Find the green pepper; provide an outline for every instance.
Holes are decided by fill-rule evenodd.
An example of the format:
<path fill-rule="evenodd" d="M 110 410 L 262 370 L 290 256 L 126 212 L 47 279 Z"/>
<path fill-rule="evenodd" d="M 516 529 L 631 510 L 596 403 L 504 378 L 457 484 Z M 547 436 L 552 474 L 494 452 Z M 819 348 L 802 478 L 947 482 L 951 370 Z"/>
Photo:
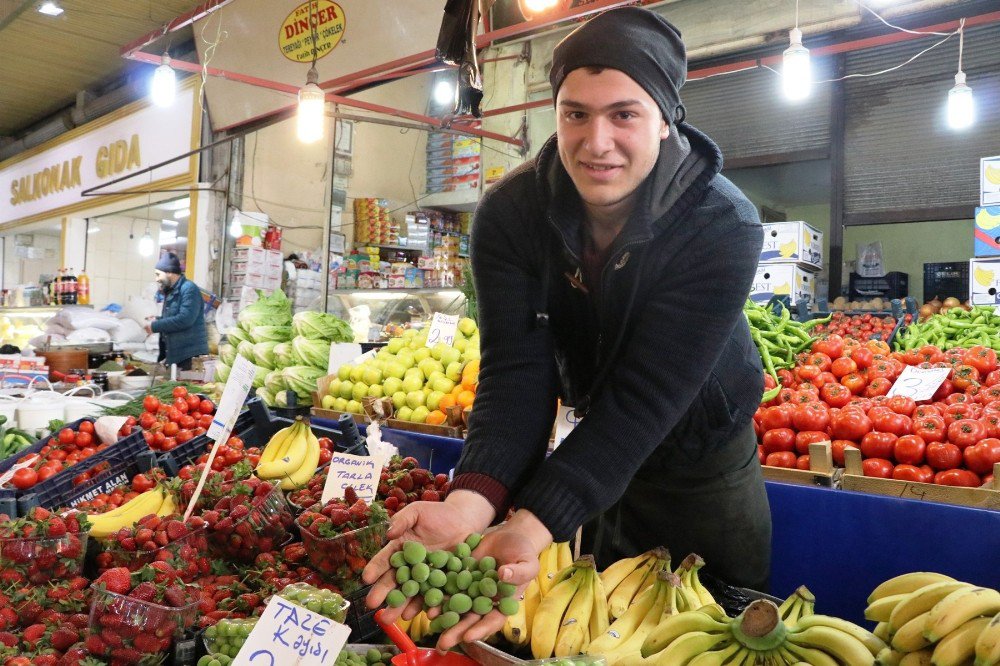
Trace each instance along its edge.
<path fill-rule="evenodd" d="M 780 382 L 777 386 L 763 393 L 761 401 L 761 404 L 767 403 L 776 398 L 782 389 Z"/>

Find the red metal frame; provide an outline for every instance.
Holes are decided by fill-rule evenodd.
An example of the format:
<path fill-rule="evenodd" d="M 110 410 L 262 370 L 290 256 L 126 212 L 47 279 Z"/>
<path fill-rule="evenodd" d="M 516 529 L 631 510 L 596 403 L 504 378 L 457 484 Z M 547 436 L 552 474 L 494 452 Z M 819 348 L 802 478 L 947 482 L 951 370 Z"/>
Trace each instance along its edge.
<path fill-rule="evenodd" d="M 195 22 L 232 2 L 234 0 L 209 0 L 203 4 L 177 17 L 160 29 L 148 33 L 144 36 L 120 48 L 120 55 L 125 58 L 130 58 L 137 51 L 167 34 L 175 31 Z"/>

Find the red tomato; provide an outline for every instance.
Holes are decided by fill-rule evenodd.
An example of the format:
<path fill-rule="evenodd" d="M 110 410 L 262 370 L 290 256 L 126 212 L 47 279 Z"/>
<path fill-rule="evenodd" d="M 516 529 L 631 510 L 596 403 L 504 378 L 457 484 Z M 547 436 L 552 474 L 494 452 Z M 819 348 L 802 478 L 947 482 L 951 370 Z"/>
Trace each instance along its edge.
<path fill-rule="evenodd" d="M 836 383 L 828 383 L 820 388 L 820 398 L 831 407 L 843 407 L 848 404 L 852 394 L 844 385 Z"/>
<path fill-rule="evenodd" d="M 56 449 L 49 452 L 46 457 L 45 453 L 41 454 L 51 461 L 53 460 L 58 461 L 64 460 L 68 455 L 66 451 L 62 449 Z"/>
<path fill-rule="evenodd" d="M 825 442 L 830 440 L 829 435 L 824 431 L 801 431 L 796 434 L 795 439 L 795 449 L 798 454 L 804 455 L 809 453 L 809 444 L 819 442 Z"/>
<path fill-rule="evenodd" d="M 43 481 L 57 474 L 59 470 L 58 470 L 53 467 L 43 466 L 37 472 L 37 481 Z"/>
<path fill-rule="evenodd" d="M 953 422 L 948 428 L 948 441 L 963 450 L 967 447 L 974 445 L 982 439 L 986 437 L 986 427 L 980 421 L 972 419 L 963 419 Z"/>
<path fill-rule="evenodd" d="M 163 427 L 162 431 L 165 437 L 173 437 L 177 434 L 180 429 L 180 427 L 178 423 L 172 421 L 168 421 Z"/>
<path fill-rule="evenodd" d="M 867 377 L 870 383 L 877 378 L 883 378 L 892 379 L 896 374 L 896 369 L 891 363 L 885 360 L 880 360 L 873 363 L 867 370 Z"/>
<path fill-rule="evenodd" d="M 897 413 L 886 408 L 887 411 L 880 413 L 877 417 L 873 417 L 873 428 L 877 431 L 892 433 L 898 436 L 910 434 L 912 429 L 912 420 L 907 416 Z"/>
<path fill-rule="evenodd" d="M 963 362 L 976 368 L 980 375 L 984 376 L 997 369 L 998 362 L 996 352 L 991 348 L 981 345 L 970 348 L 964 355 Z"/>
<path fill-rule="evenodd" d="M 810 383 L 817 388 L 833 383 L 837 383 L 837 377 L 827 371 L 825 372 L 821 372 L 816 378 L 812 379 Z"/>
<path fill-rule="evenodd" d="M 765 455 L 762 445 L 757 445 L 758 458 L 759 464 L 764 465 L 766 458 L 766 453 Z"/>
<path fill-rule="evenodd" d="M 793 399 L 795 395 L 795 390 L 791 388 L 783 388 L 779 393 L 775 401 L 780 405 L 790 403 Z"/>
<path fill-rule="evenodd" d="M 916 435 L 904 435 L 897 439 L 894 446 L 893 457 L 897 462 L 916 466 L 921 465 L 924 461 L 926 449 L 926 442 L 920 437 Z"/>
<path fill-rule="evenodd" d="M 198 436 L 206 433 L 207 429 L 202 427 L 198 427 L 192 430 L 193 435 L 197 437 Z"/>
<path fill-rule="evenodd" d="M 889 460 L 878 458 L 868 458 L 862 461 L 862 467 L 864 476 L 880 478 L 891 478 L 894 466 Z"/>
<path fill-rule="evenodd" d="M 811 348 L 814 353 L 822 353 L 833 359 L 839 358 L 843 354 L 845 341 L 841 335 L 831 334 L 814 342 Z"/>
<path fill-rule="evenodd" d="M 936 470 L 947 470 L 956 468 L 962 463 L 963 457 L 962 451 L 955 444 L 940 442 L 933 442 L 927 444 L 926 453 L 927 464 Z"/>
<path fill-rule="evenodd" d="M 978 382 L 980 378 L 979 372 L 974 366 L 963 364 L 955 366 L 952 379 L 952 383 L 956 389 L 963 391 L 969 387 L 973 382 Z"/>
<path fill-rule="evenodd" d="M 170 407 L 167 411 L 167 416 L 168 420 L 175 423 L 178 422 L 183 415 L 183 413 L 175 407 Z"/>
<path fill-rule="evenodd" d="M 38 482 L 38 473 L 29 467 L 19 469 L 13 474 L 12 481 L 13 485 L 18 489 L 26 489 L 31 487 Z"/>
<path fill-rule="evenodd" d="M 992 472 L 994 464 L 1000 462 L 1000 439 L 989 437 L 981 440 L 976 444 L 965 448 L 963 455 L 965 464 L 968 469 L 977 474 L 982 475 L 988 474 Z"/>
<path fill-rule="evenodd" d="M 239 462 L 243 459 L 243 453 L 239 451 L 229 448 L 227 448 L 224 455 L 224 459 L 227 465 L 233 465 Z"/>
<path fill-rule="evenodd" d="M 85 458 L 95 454 L 96 450 L 93 446 L 89 446 L 83 448 L 80 452 L 81 458 Z"/>
<path fill-rule="evenodd" d="M 1000 413 L 996 412 L 985 412 L 979 419 L 986 428 L 986 437 L 991 438 L 1000 438 Z"/>
<path fill-rule="evenodd" d="M 866 434 L 863 439 L 860 447 L 864 458 L 879 458 L 888 459 L 892 457 L 897 439 L 897 436 L 891 433 L 873 431 Z"/>
<path fill-rule="evenodd" d="M 950 427 L 952 423 L 961 420 L 974 418 L 974 414 L 973 409 L 970 403 L 959 403 L 946 406 L 943 415 L 945 424 Z"/>
<path fill-rule="evenodd" d="M 993 386 L 1000 383 L 1000 370 L 994 370 L 987 374 L 984 383 L 988 386 Z"/>
<path fill-rule="evenodd" d="M 938 347 L 933 345 L 925 345 L 918 350 L 917 353 L 921 360 L 924 362 L 934 363 L 943 360 L 944 355 Z"/>
<path fill-rule="evenodd" d="M 788 428 L 780 428 L 766 431 L 762 439 L 762 446 L 767 454 L 782 452 L 789 452 L 794 451 L 795 432 Z"/>
<path fill-rule="evenodd" d="M 132 489 L 137 492 L 142 493 L 152 489 L 155 487 L 155 482 L 150 477 L 145 474 L 139 473 L 132 480 Z"/>
<path fill-rule="evenodd" d="M 189 411 L 189 407 L 186 399 L 182 398 L 177 398 L 173 403 L 172 407 L 181 413 L 185 414 Z"/>
<path fill-rule="evenodd" d="M 853 410 L 848 407 L 843 409 L 836 418 L 832 418 L 830 424 L 832 438 L 856 441 L 861 441 L 866 434 L 871 431 L 872 425 L 871 420 L 864 414 L 857 410 Z"/>
<path fill-rule="evenodd" d="M 857 396 L 850 400 L 848 407 L 859 409 L 862 413 L 867 414 L 873 406 L 875 402 L 871 399 Z"/>
<path fill-rule="evenodd" d="M 82 421 L 78 427 L 78 431 L 86 433 L 93 435 L 95 431 L 93 422 L 89 421 Z"/>
<path fill-rule="evenodd" d="M 806 382 L 818 377 L 822 370 L 816 365 L 805 364 L 796 367 L 795 372 L 796 375 L 799 380 Z"/>
<path fill-rule="evenodd" d="M 832 357 L 822 352 L 817 352 L 810 355 L 807 360 L 807 364 L 811 365 L 815 365 L 819 367 L 821 372 L 825 372 L 830 370 L 832 362 Z"/>
<path fill-rule="evenodd" d="M 239 437 L 233 436 L 229 438 L 229 439 L 226 445 L 235 450 L 240 451 L 244 450 L 245 446 L 244 441 Z M 319 438 L 320 444 L 324 438 Z"/>
<path fill-rule="evenodd" d="M 923 404 L 916 407 L 913 416 L 915 420 L 927 416 L 942 416 L 942 411 L 932 404 Z"/>
<path fill-rule="evenodd" d="M 189 394 L 185 397 L 189 408 L 188 412 L 196 411 L 200 411 L 201 398 L 194 394 Z"/>
<path fill-rule="evenodd" d="M 850 357 L 857 365 L 861 369 L 866 369 L 874 362 L 874 352 L 867 348 L 862 346 L 860 346 L 852 351 Z"/>
<path fill-rule="evenodd" d="M 895 466 L 892 473 L 892 478 L 898 480 L 917 482 L 924 482 L 925 476 L 924 471 L 919 467 L 909 464 L 900 464 Z"/>
<path fill-rule="evenodd" d="M 902 415 L 911 416 L 917 407 L 913 399 L 903 396 L 894 396 L 887 401 L 887 405 L 892 411 Z"/>
<path fill-rule="evenodd" d="M 181 429 L 190 429 L 194 428 L 197 424 L 197 420 L 189 414 L 185 414 L 178 422 L 178 426 L 179 425 Z"/>
<path fill-rule="evenodd" d="M 93 435 L 90 433 L 82 430 L 76 434 L 75 439 L 75 445 L 80 448 L 90 447 L 93 442 Z"/>
<path fill-rule="evenodd" d="M 833 361 L 831 367 L 832 374 L 839 379 L 847 375 L 858 371 L 858 366 L 856 362 L 849 357 L 840 357 Z"/>
<path fill-rule="evenodd" d="M 75 441 L 76 433 L 72 430 L 68 428 L 64 428 L 59 431 L 58 436 L 58 442 L 64 445 L 73 444 Z"/>
<path fill-rule="evenodd" d="M 810 457 L 807 453 L 807 455 L 802 455 L 797 458 L 796 464 L 796 468 L 802 470 L 808 471 L 810 468 Z"/>
<path fill-rule="evenodd" d="M 161 405 L 160 400 L 155 396 L 151 395 L 147 395 L 143 401 L 143 407 L 145 412 L 152 413 L 156 413 Z"/>
<path fill-rule="evenodd" d="M 863 392 L 867 384 L 867 380 L 859 373 L 852 373 L 841 378 L 840 382 L 854 394 L 859 395 Z"/>
<path fill-rule="evenodd" d="M 979 487 L 981 483 L 980 477 L 971 471 L 960 469 L 949 469 L 951 470 L 941 471 L 934 476 L 934 484 L 963 487 Z"/>
<path fill-rule="evenodd" d="M 995 385 L 985 385 L 983 389 L 977 394 L 977 399 L 985 405 L 987 405 L 1000 399 L 1000 386 L 993 384 Z"/>
<path fill-rule="evenodd" d="M 213 419 L 213 414 L 203 414 L 198 420 L 197 427 L 207 429 L 211 426 Z"/>
<path fill-rule="evenodd" d="M 186 387 L 178 386 L 173 389 L 172 394 L 174 398 L 183 398 L 187 396 L 188 392 Z"/>
<path fill-rule="evenodd" d="M 212 401 L 207 399 L 203 399 L 199 406 L 199 411 L 203 414 L 214 414 L 215 409 L 215 405 Z"/>
<path fill-rule="evenodd" d="M 176 440 L 178 444 L 182 444 L 188 441 L 193 438 L 192 430 L 187 429 L 183 429 L 178 432 L 176 436 Z"/>
<path fill-rule="evenodd" d="M 147 411 L 142 413 L 139 420 L 139 424 L 143 429 L 147 429 L 152 428 L 156 421 L 155 415 Z"/>
<path fill-rule="evenodd" d="M 164 451 L 170 451 L 174 449 L 177 445 L 177 441 L 175 437 L 166 437 L 160 448 Z"/>
<path fill-rule="evenodd" d="M 791 427 L 792 423 L 792 417 L 795 407 L 788 403 L 781 405 L 765 408 L 761 415 L 761 424 L 765 431 L 774 429 Z"/>
<path fill-rule="evenodd" d="M 794 408 L 792 415 L 792 421 L 794 428 L 798 431 L 824 431 L 829 424 L 830 418 L 827 407 L 822 402 L 809 402 L 811 403 L 801 404 Z"/>
<path fill-rule="evenodd" d="M 932 397 L 932 399 L 936 401 L 945 399 L 946 397 L 954 392 L 955 388 L 950 380 L 946 379 L 942 383 Z"/>
<path fill-rule="evenodd" d="M 966 393 L 952 393 L 944 399 L 944 403 L 949 406 L 954 404 L 969 403 L 975 401 Z"/>
<path fill-rule="evenodd" d="M 891 380 L 885 377 L 880 376 L 872 380 L 865 389 L 865 397 L 874 397 L 884 395 L 888 393 L 892 386 Z"/>
<path fill-rule="evenodd" d="M 764 465 L 774 467 L 795 468 L 797 460 L 796 455 L 792 452 L 788 451 L 778 452 L 767 454 Z"/>
<path fill-rule="evenodd" d="M 147 431 L 142 433 L 148 446 L 152 448 L 155 436 L 155 433 Z"/>
<path fill-rule="evenodd" d="M 834 464 L 841 467 L 845 466 L 844 451 L 847 448 L 858 448 L 856 442 L 845 440 L 833 440 L 831 443 L 831 451 Z"/>

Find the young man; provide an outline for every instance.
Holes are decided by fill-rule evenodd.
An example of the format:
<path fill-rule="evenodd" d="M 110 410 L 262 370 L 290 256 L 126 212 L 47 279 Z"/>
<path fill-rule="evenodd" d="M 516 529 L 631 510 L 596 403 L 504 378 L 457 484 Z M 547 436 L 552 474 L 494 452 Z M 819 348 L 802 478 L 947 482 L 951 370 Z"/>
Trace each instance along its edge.
<path fill-rule="evenodd" d="M 475 215 L 472 256 L 481 319 L 482 357 L 479 388 L 464 452 L 446 502 L 412 504 L 395 516 L 389 535 L 394 540 L 364 571 L 370 582 L 387 570 L 386 558 L 404 539 L 420 539 L 433 548 L 447 547 L 516 511 L 506 524 L 485 537 L 477 553 L 496 556 L 502 579 L 522 585 L 537 573 L 537 555 L 551 540 L 566 541 L 586 522 L 584 552 L 594 552 L 600 566 L 662 544 L 678 559 L 694 551 L 704 557 L 710 571 L 730 582 L 765 590 L 769 573 L 770 519 L 751 420 L 762 393 L 762 369 L 742 313 L 764 237 L 753 205 L 721 174 L 722 155 L 710 139 L 686 123 L 678 92 L 686 74 L 686 56 L 679 32 L 659 15 L 641 8 L 608 10 L 576 30 L 555 48 L 551 75 L 558 129 L 534 161 L 516 170 L 486 194 Z M 584 416 L 551 457 L 544 457 L 558 396 Z M 494 613 L 477 624 L 469 618 L 441 636 L 441 647 L 481 636 L 503 623 Z M 382 577 L 367 600 L 379 603 L 393 583 Z"/>
<path fill-rule="evenodd" d="M 176 254 L 167 252 L 159 260 L 155 267 L 156 280 L 165 296 L 162 315 L 146 325 L 147 333 L 160 333 L 160 360 L 168 365 L 177 364 L 179 370 L 190 370 L 192 357 L 208 354 L 207 331 L 204 319 L 204 301 L 198 286 L 183 276 L 179 260 Z"/>

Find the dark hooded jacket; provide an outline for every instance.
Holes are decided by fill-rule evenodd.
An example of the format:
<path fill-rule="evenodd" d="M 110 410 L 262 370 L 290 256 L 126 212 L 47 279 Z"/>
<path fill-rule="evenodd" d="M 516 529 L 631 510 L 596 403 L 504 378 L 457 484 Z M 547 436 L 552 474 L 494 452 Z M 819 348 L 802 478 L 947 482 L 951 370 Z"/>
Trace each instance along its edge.
<path fill-rule="evenodd" d="M 466 443 L 452 487 L 475 490 L 491 500 L 501 519 L 511 505 L 533 511 L 559 541 L 566 540 L 579 526 L 617 502 L 636 473 L 655 475 L 680 467 L 710 476 L 745 466 L 755 453 L 738 433 L 748 426 L 762 393 L 762 369 L 742 312 L 758 261 L 764 235 L 754 206 L 721 172 L 722 154 L 708 136 L 681 122 L 663 142 L 655 168 L 641 186 L 636 207 L 612 247 L 597 290 L 586 293 L 573 284 L 581 266 L 583 212 L 580 198 L 559 158 L 555 135 L 544 145 L 536 159 L 516 169 L 486 194 L 475 213 L 471 253 L 480 318 L 482 356 L 479 387 Z M 586 410 L 586 415 L 551 457 L 545 457 L 558 399 Z"/>

